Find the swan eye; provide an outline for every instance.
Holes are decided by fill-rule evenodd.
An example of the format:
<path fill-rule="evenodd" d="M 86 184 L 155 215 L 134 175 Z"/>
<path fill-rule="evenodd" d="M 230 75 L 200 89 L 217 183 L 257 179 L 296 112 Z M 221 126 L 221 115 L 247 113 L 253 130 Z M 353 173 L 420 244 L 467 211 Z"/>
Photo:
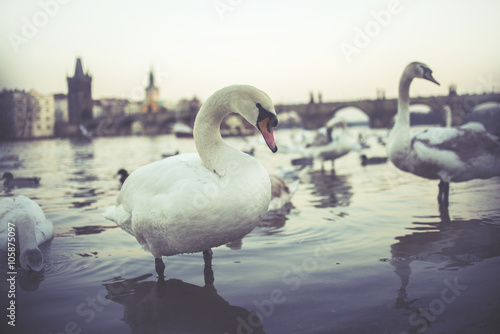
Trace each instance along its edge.
<path fill-rule="evenodd" d="M 256 103 L 256 106 L 259 110 L 258 122 L 259 122 L 265 118 L 269 118 L 270 120 L 270 124 L 272 127 L 276 127 L 278 123 L 278 121 L 276 115 L 275 115 L 263 107 L 262 106 L 260 103 Z"/>

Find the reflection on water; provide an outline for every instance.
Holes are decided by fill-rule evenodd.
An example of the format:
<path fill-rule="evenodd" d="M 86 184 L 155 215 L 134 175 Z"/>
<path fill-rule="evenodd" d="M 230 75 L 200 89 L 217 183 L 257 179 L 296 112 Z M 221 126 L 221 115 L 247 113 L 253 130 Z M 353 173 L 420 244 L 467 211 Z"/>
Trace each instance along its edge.
<path fill-rule="evenodd" d="M 409 230 L 416 231 L 411 234 L 394 238 L 399 241 L 391 246 L 391 259 L 382 259 L 382 261 L 390 261 L 391 265 L 395 267 L 394 271 L 401 281 L 395 307 L 416 310 L 411 304 L 416 300 L 407 300 L 408 294 L 407 289 L 411 279 L 412 270 L 410 265 L 414 262 L 426 263 L 427 268 L 431 267 L 440 270 L 457 270 L 487 259 L 500 256 L 500 230 L 497 225 L 478 220 L 450 220 L 448 209 L 443 209 L 439 216 L 419 217 L 431 221 L 416 221 Z"/>
<path fill-rule="evenodd" d="M 352 195 L 352 188 L 349 182 L 349 175 L 337 175 L 333 172 L 326 172 L 322 170 L 311 170 L 308 174 L 308 180 L 313 186 L 312 195 L 316 198 L 312 201 L 315 205 L 315 207 L 327 207 L 348 206 L 350 202 L 350 198 Z"/>
<path fill-rule="evenodd" d="M 264 333 L 262 324 L 255 312 L 251 312 L 242 307 L 231 305 L 219 295 L 214 285 L 214 274 L 211 266 L 205 266 L 204 273 L 205 286 L 200 286 L 184 282 L 178 279 L 160 280 L 156 282 L 147 280 L 152 274 L 143 275 L 136 278 L 124 280 L 116 277 L 112 282 L 104 285 L 108 293 L 106 298 L 124 306 L 123 321 L 129 325 L 133 333 L 203 333 L 207 334 L 236 333 Z"/>
<path fill-rule="evenodd" d="M 201 274 L 201 254 L 187 254 L 164 258 L 168 280 L 158 284 L 151 254 L 143 251 L 135 238 L 101 216 L 105 208 L 114 204 L 120 185 L 115 173 L 122 167 L 130 172 L 147 163 L 158 160 L 167 152 L 194 152 L 194 141 L 171 136 L 139 137 L 96 138 L 91 142 L 52 140 L 0 144 L 0 150 L 5 146 L 22 161 L 15 171 L 20 177 L 37 175 L 41 177 L 40 187 L 3 189 L 1 197 L 25 195 L 35 200 L 53 222 L 55 238 L 42 249 L 46 262 L 44 271 L 35 275 L 20 271 L 17 276 L 18 330 L 23 333 L 64 333 L 67 328 L 84 333 L 263 333 L 386 333 L 417 332 L 422 328 L 409 324 L 409 316 L 430 304 L 443 289 L 443 280 L 458 276 L 469 288 L 434 321 L 427 324 L 425 333 L 459 333 L 462 328 L 476 329 L 476 323 L 485 326 L 474 332 L 496 332 L 495 322 L 486 319 L 498 319 L 500 266 L 500 178 L 453 184 L 450 211 L 438 214 L 435 198 L 437 184 L 399 171 L 390 164 L 362 166 L 355 152 L 335 161 L 335 173 L 308 166 L 298 172 L 290 162 L 301 157 L 293 153 L 270 153 L 259 137 L 227 138 L 237 148 L 255 147 L 254 155 L 271 174 L 284 171 L 293 176 L 288 181 L 300 180 L 291 205 L 278 212 L 270 212 L 256 229 L 244 238 L 214 249 L 213 265 L 216 272 L 216 285 L 210 269 Z M 275 131 L 277 143 L 288 141 L 291 132 Z M 374 136 L 367 156 L 381 155 Z M 0 295 L 6 291 L 6 271 L 0 272 Z M 279 304 L 271 302 L 273 293 L 281 292 Z M 0 253 L 0 268 L 6 268 L 6 257 Z M 2 310 L 7 299 L 1 297 Z M 473 315 L 471 309 L 480 310 Z"/>

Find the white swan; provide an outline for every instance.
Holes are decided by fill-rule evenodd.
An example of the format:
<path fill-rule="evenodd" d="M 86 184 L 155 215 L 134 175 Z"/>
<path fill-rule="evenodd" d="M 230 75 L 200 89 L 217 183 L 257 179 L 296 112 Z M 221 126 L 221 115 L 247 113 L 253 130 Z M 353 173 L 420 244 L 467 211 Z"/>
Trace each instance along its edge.
<path fill-rule="evenodd" d="M 9 248 L 13 243 L 16 250 L 19 254 L 19 262 L 22 268 L 37 271 L 43 270 L 43 256 L 38 246 L 47 241 L 53 237 L 53 225 L 51 221 L 46 218 L 44 213 L 37 203 L 22 195 L 20 195 L 15 198 L 5 198 L 0 201 L 0 249 L 6 252 L 10 252 Z M 14 226 L 14 231 L 11 230 Z"/>
<path fill-rule="evenodd" d="M 332 162 L 332 171 L 334 168 L 334 160 L 339 158 L 349 153 L 350 151 L 359 149 L 359 145 L 349 132 L 347 125 L 344 121 L 334 117 L 334 118 L 327 123 L 326 127 L 327 131 L 328 143 L 317 146 L 310 146 L 308 154 L 311 157 L 322 159 L 322 169 L 324 161 L 331 160 Z"/>
<path fill-rule="evenodd" d="M 447 128 L 451 128 L 452 126 L 452 111 L 449 105 L 445 105 L 444 104 L 443 109 L 445 113 L 445 127 Z"/>
<path fill-rule="evenodd" d="M 411 135 L 409 117 L 409 88 L 413 78 L 423 78 L 435 83 L 439 84 L 432 76 L 432 71 L 427 65 L 417 62 L 413 62 L 406 67 L 400 80 L 399 89 L 398 110 L 394 126 L 391 132 L 387 145 L 388 156 L 395 166 L 404 171 L 429 179 L 440 179 L 438 200 L 441 205 L 448 206 L 449 182 L 461 182 L 478 178 L 485 179 L 500 175 L 500 145 L 484 133 L 467 129 L 455 128 L 431 128 Z"/>
<path fill-rule="evenodd" d="M 277 124 L 277 118 L 272 101 L 267 94 L 251 86 L 243 85 L 236 85 L 221 89 L 208 98 L 197 114 L 194 126 L 194 139 L 198 154 L 181 154 L 143 166 L 131 173 L 123 185 L 115 206 L 108 209 L 105 213 L 105 217 L 117 223 L 122 229 L 135 236 L 139 243 L 155 257 L 156 269 L 159 276 L 163 278 L 164 264 L 161 257 L 184 253 L 204 252 L 205 264 L 211 256 L 211 248 L 218 246 L 243 237 L 257 225 L 268 209 L 271 197 L 271 188 L 269 175 L 262 165 L 252 157 L 226 144 L 222 139 L 220 133 L 220 125 L 224 117 L 232 112 L 240 113 L 245 119 L 259 129 L 272 152 L 277 152 L 272 130 Z"/>

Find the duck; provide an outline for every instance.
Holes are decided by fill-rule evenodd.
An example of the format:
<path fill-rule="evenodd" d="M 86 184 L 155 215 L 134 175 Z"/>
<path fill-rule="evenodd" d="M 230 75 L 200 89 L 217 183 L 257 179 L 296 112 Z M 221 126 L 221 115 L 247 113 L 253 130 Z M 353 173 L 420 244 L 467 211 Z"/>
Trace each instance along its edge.
<path fill-rule="evenodd" d="M 271 187 L 271 200 L 267 211 L 281 211 L 285 209 L 291 205 L 291 200 L 295 191 L 297 187 L 297 184 L 290 185 L 281 177 L 275 174 L 270 175 Z"/>
<path fill-rule="evenodd" d="M 2 176 L 1 180 L 4 180 L 4 186 L 8 188 L 19 187 L 35 187 L 39 185 L 40 179 L 39 177 L 30 177 L 18 178 L 14 178 L 13 174 L 9 172 L 4 172 L 3 176 Z"/>
<path fill-rule="evenodd" d="M 383 164 L 387 162 L 388 158 L 386 157 L 372 157 L 368 158 L 365 154 L 361 154 L 363 155 L 360 155 L 361 163 L 362 166 L 379 164 Z"/>
<path fill-rule="evenodd" d="M 271 184 L 269 174 L 260 162 L 251 156 L 227 144 L 221 137 L 220 126 L 225 116 L 232 112 L 240 114 L 261 133 L 269 149 L 274 153 L 278 150 L 273 133 L 273 128 L 277 126 L 278 120 L 272 100 L 265 92 L 249 85 L 233 85 L 222 88 L 211 95 L 201 107 L 194 122 L 193 135 L 197 153 L 184 153 L 145 165 L 132 172 L 124 183 L 114 205 L 104 212 L 104 217 L 114 222 L 127 232 L 134 236 L 146 251 L 151 252 L 155 259 L 155 269 L 159 277 L 164 277 L 165 265 L 161 256 L 172 256 L 178 254 L 203 252 L 205 264 L 211 263 L 212 248 L 242 238 L 256 227 L 267 211 L 271 198 Z"/>
<path fill-rule="evenodd" d="M 314 158 L 308 157 L 302 157 L 300 158 L 292 159 L 291 162 L 292 165 L 297 166 L 305 167 L 306 166 L 312 166 L 314 163 Z"/>
<path fill-rule="evenodd" d="M 174 151 L 176 152 L 170 153 L 164 153 L 160 156 L 162 156 L 162 158 L 166 158 L 177 155 L 181 152 L 178 150 Z"/>
<path fill-rule="evenodd" d="M 119 180 L 122 185 L 124 185 L 123 184 L 127 178 L 128 178 L 129 174 L 126 169 L 121 168 L 121 169 L 118 170 L 117 175 L 120 175 L 120 179 Z"/>
<path fill-rule="evenodd" d="M 37 203 L 25 196 L 20 195 L 15 198 L 3 198 L 0 202 L 0 250 L 7 252 L 14 244 L 17 252 L 19 253 L 19 265 L 24 269 L 39 272 L 44 268 L 44 262 L 43 255 L 38 246 L 53 238 L 53 225 L 51 221 L 47 219 L 44 212 Z M 16 229 L 13 232 L 12 228 Z"/>
<path fill-rule="evenodd" d="M 474 179 L 488 179 L 500 175 L 500 144 L 494 141 L 484 132 L 461 128 L 444 128 L 440 127 L 425 129 L 414 134 L 410 133 L 409 110 L 410 101 L 409 92 L 410 84 L 414 78 L 421 78 L 439 85 L 432 75 L 432 71 L 428 65 L 420 62 L 412 62 L 406 66 L 400 79 L 397 115 L 387 143 L 387 154 L 392 163 L 399 169 L 424 178 L 440 180 L 437 200 L 440 206 L 449 207 L 449 182 L 463 182 Z"/>
<path fill-rule="evenodd" d="M 18 168 L 22 165 L 23 159 L 20 159 L 18 155 L 12 154 L 8 154 L 0 153 L 0 168 L 6 168 L 4 169 L 10 168 Z"/>

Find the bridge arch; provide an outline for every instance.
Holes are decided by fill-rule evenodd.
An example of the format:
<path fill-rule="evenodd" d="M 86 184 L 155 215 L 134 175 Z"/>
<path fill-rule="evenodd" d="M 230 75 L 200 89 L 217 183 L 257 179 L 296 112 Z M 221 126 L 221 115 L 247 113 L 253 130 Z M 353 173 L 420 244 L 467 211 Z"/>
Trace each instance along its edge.
<path fill-rule="evenodd" d="M 437 107 L 437 105 L 430 104 L 421 102 L 415 103 L 410 103 L 410 125 L 445 125 L 446 121 L 446 117 L 444 112 L 441 107 Z"/>
<path fill-rule="evenodd" d="M 363 110 L 358 107 L 354 106 L 345 106 L 336 110 L 334 115 L 343 118 L 347 123 L 352 124 L 359 124 L 364 123 L 368 124 L 370 120 L 370 118 L 368 114 Z"/>
<path fill-rule="evenodd" d="M 164 134 L 171 133 L 172 131 L 173 126 L 176 122 L 176 118 L 175 117 L 171 117 L 163 120 L 158 126 L 158 133 L 160 134 Z"/>
<path fill-rule="evenodd" d="M 115 128 L 116 134 L 121 135 L 128 135 L 132 134 L 132 125 L 137 119 L 138 118 L 134 115 L 127 115 L 121 120 L 116 124 Z"/>

